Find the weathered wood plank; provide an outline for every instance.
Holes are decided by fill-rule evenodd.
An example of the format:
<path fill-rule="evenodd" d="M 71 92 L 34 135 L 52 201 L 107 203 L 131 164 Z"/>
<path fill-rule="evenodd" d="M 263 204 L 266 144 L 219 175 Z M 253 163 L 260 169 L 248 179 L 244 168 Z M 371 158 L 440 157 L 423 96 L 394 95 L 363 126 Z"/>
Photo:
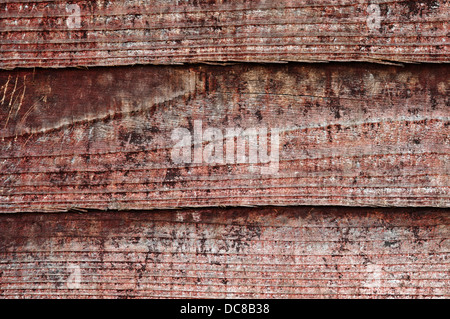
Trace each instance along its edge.
<path fill-rule="evenodd" d="M 48 70 L 0 72 L 0 212 L 65 211 L 73 207 L 99 209 L 138 209 L 235 205 L 296 205 L 419 206 L 449 207 L 449 146 L 449 66 L 409 66 L 404 68 L 366 64 L 348 65 L 312 65 L 291 64 L 264 66 L 257 65 L 169 67 L 160 66 L 107 68 L 88 70 Z M 229 128 L 260 134 L 249 147 L 239 138 L 230 138 Z M 188 138 L 185 151 L 190 155 L 181 162 L 175 147 L 180 137 L 175 134 L 181 129 L 180 134 Z M 239 163 L 238 147 L 243 145 L 245 158 Z M 208 132 L 216 134 L 210 142 L 207 138 Z"/>
<path fill-rule="evenodd" d="M 165 298 L 357 298 L 448 298 L 450 294 L 449 256 L 450 250 L 450 217 L 448 210 L 407 208 L 385 209 L 361 208 L 303 207 L 287 208 L 262 208 L 199 209 L 174 211 L 134 212 L 38 214 L 0 214 L 0 297 L 5 298 Z"/>
<path fill-rule="evenodd" d="M 341 0 L 312 1 L 308 0 L 235 0 L 231 1 L 213 0 L 165 0 L 69 1 L 21 1 L 1 0 L 0 5 L 0 68 L 33 67 L 100 66 L 139 64 L 168 64 L 219 61 L 268 61 L 272 62 L 295 61 L 346 61 L 449 62 L 449 5 L 447 0 L 363 0 L 359 1 Z"/>

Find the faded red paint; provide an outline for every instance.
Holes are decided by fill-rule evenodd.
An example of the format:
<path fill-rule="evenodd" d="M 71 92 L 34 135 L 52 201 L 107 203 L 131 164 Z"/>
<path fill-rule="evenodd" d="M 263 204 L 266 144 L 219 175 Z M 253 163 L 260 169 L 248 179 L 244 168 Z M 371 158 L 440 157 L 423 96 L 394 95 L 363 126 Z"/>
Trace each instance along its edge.
<path fill-rule="evenodd" d="M 255 209 L 235 208 L 145 212 L 127 212 L 0 215 L 0 297 L 5 298 L 171 298 L 175 297 L 200 298 L 445 298 L 450 297 L 449 254 L 450 221 L 448 211 L 433 209 L 394 209 L 307 207 L 288 208 L 274 207 Z"/>
<path fill-rule="evenodd" d="M 206 66 L 101 68 L 90 70 L 43 70 L 0 73 L 0 99 L 0 122 L 5 123 L 0 133 L 0 212 L 48 211 L 64 211 L 76 207 L 82 209 L 139 209 L 227 205 L 259 205 L 434 206 L 449 207 L 449 147 L 448 66 L 410 66 L 403 68 L 362 64 L 356 65 L 264 65 Z M 184 128 L 193 134 L 194 120 L 202 120 L 203 128 L 276 128 L 280 129 L 279 168 L 274 175 L 265 175 L 260 172 L 267 164 L 177 164 L 170 158 L 175 142 L 171 138 L 174 128 Z"/>
<path fill-rule="evenodd" d="M 45 70 L 0 71 L 0 212 L 22 214 L 0 214 L 0 298 L 165 298 L 184 297 L 215 298 L 449 298 L 449 209 L 427 208 L 335 208 L 322 205 L 363 206 L 422 206 L 449 207 L 449 66 L 429 65 L 398 67 L 363 64 L 304 65 L 297 64 L 281 65 L 173 66 L 181 63 L 272 62 L 296 62 L 359 61 L 392 64 L 415 62 L 448 62 L 448 1 L 391 1 L 374 5 L 371 1 L 240 1 L 146 1 L 122 0 L 57 2 L 47 1 L 0 2 L 0 69 L 16 68 L 168 64 L 172 66 Z M 260 164 L 176 165 L 170 160 L 171 132 L 179 127 L 191 130 L 195 120 L 220 130 L 230 127 L 281 128 L 280 166 L 276 175 L 263 176 Z M 88 209 L 139 209 L 139 212 L 95 212 Z M 147 210 L 146 209 L 215 206 L 211 209 Z M 217 208 L 217 206 L 267 206 L 263 208 Z M 265 205 L 318 205 L 287 208 Z M 73 213 L 42 214 L 69 211 Z"/>
<path fill-rule="evenodd" d="M 163 64 L 240 61 L 268 62 L 303 61 L 313 62 L 334 61 L 362 61 L 382 63 L 399 62 L 448 62 L 449 52 L 448 38 L 449 26 L 449 10 L 448 1 L 442 0 L 429 1 L 425 0 L 395 0 L 373 5 L 373 1 L 330 1 L 284 0 L 182 1 L 174 0 L 136 1 L 78 1 L 69 2 L 80 7 L 79 22 L 74 16 L 77 12 L 67 7 L 68 2 L 42 1 L 24 1 L 4 2 L 0 4 L 0 68 L 31 67 L 101 66 L 147 64 Z"/>

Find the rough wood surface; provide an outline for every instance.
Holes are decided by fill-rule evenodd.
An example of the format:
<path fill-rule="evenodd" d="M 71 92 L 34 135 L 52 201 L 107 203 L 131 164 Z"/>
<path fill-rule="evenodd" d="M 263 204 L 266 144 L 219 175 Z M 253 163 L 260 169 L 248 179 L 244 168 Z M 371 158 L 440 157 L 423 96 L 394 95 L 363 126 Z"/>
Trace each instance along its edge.
<path fill-rule="evenodd" d="M 361 64 L 357 65 L 283 65 L 261 66 L 256 65 L 171 67 L 159 66 L 108 68 L 89 70 L 48 70 L 1 72 L 0 77 L 0 184 L 0 212 L 47 211 L 65 211 L 72 208 L 111 209 L 138 209 L 235 205 L 338 205 L 361 206 L 427 206 L 450 207 L 449 184 L 450 161 L 449 142 L 449 66 L 417 66 L 401 67 Z M 250 149 L 246 146 L 246 163 L 229 162 L 223 150 L 224 163 L 201 162 L 176 163 L 171 155 L 177 140 L 172 139 L 174 130 L 181 128 L 194 136 L 197 122 L 202 121 L 202 129 L 216 128 L 224 131 L 222 139 L 217 140 L 226 148 L 225 128 L 266 128 L 273 135 L 278 131 L 279 141 L 278 151 L 280 167 L 270 175 L 262 172 L 271 165 L 260 161 L 249 163 Z M 197 147 L 205 148 L 213 142 L 195 143 L 195 137 L 189 141 L 189 148 L 195 156 Z M 260 134 L 256 147 L 266 140 L 269 148 L 273 140 Z M 232 154 L 237 153 L 236 142 Z"/>
<path fill-rule="evenodd" d="M 152 0 L 82 1 L 38 1 L 0 0 L 0 68 L 31 67 L 102 66 L 138 64 L 168 64 L 219 61 L 252 61 L 256 62 L 313 61 L 428 62 L 449 62 L 449 5 L 447 0 L 362 0 L 358 1 L 342 0 L 313 1 L 309 0 L 235 0 L 231 1 L 215 0 Z"/>
<path fill-rule="evenodd" d="M 0 298 L 172 298 L 177 297 L 202 298 L 450 298 L 449 256 L 450 250 L 450 216 L 446 210 L 407 208 L 385 209 L 362 208 L 304 207 L 288 208 L 273 207 L 259 209 L 253 208 L 180 210 L 147 212 L 34 214 L 0 214 Z"/>

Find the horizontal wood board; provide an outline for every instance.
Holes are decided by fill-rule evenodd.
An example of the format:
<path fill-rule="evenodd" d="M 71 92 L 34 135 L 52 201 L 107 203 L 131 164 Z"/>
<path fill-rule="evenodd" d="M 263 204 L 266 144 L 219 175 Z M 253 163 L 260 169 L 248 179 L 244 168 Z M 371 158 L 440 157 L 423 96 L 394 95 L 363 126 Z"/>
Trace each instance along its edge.
<path fill-rule="evenodd" d="M 261 208 L 198 209 L 145 212 L 131 212 L 39 214 L 0 214 L 0 297 L 5 298 L 446 298 L 450 297 L 449 253 L 450 217 L 448 210 L 429 208 L 397 208 L 393 209 L 318 207 L 267 207 Z"/>
<path fill-rule="evenodd" d="M 139 209 L 217 206 L 308 205 L 381 206 L 424 206 L 449 207 L 449 132 L 449 66 L 412 66 L 402 67 L 367 64 L 322 64 L 256 65 L 243 64 L 231 66 L 161 66 L 50 70 L 0 71 L 0 212 L 63 211 L 74 209 Z M 256 162 L 250 163 L 250 148 L 245 140 L 245 162 L 238 163 L 237 138 L 228 153 L 228 128 L 258 131 L 258 140 L 249 140 L 259 152 Z M 175 161 L 173 155 L 177 140 L 173 138 L 177 129 L 188 138 L 191 163 Z M 268 164 L 262 160 L 264 141 L 271 156 L 278 153 L 278 162 L 271 157 Z M 214 155 L 220 155 L 215 163 L 208 162 L 206 148 L 216 145 Z M 213 143 L 206 140 L 207 129 L 219 131 Z M 263 172 L 273 164 L 279 164 L 272 173 Z M 198 136 L 199 131 L 204 133 L 201 141 Z"/>
<path fill-rule="evenodd" d="M 450 7 L 447 0 L 362 0 L 358 1 L 342 0 L 313 1 L 309 0 L 235 0 L 231 1 L 215 0 L 153 0 L 81 1 L 45 1 L 1 0 L 0 5 L 0 68 L 36 67 L 102 66 L 145 64 L 168 64 L 210 62 L 275 62 L 298 61 L 316 62 L 337 61 L 362 61 L 384 63 L 449 62 L 449 21 Z"/>

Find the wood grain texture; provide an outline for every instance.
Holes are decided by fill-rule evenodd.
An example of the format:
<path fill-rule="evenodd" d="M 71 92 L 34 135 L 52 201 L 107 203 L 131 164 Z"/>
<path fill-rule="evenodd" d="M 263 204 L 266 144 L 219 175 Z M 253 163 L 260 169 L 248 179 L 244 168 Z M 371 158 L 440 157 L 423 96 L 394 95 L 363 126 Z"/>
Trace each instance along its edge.
<path fill-rule="evenodd" d="M 280 298 L 448 298 L 450 294 L 449 254 L 450 250 L 450 217 L 448 210 L 425 208 L 399 208 L 393 209 L 310 207 L 268 207 L 262 208 L 201 209 L 176 211 L 43 214 L 0 214 L 0 297 L 5 298 Z"/>
<path fill-rule="evenodd" d="M 0 68 L 36 67 L 99 66 L 145 64 L 164 64 L 242 61 L 265 62 L 306 61 L 312 62 L 329 61 L 410 62 L 449 62 L 449 4 L 447 0 L 363 0 L 359 1 L 341 0 L 312 1 L 308 0 L 235 0 L 231 1 L 215 0 L 169 0 L 65 1 L 33 1 L 1 0 L 0 5 Z M 78 6 L 78 11 L 67 5 Z"/>
<path fill-rule="evenodd" d="M 409 66 L 405 68 L 365 64 L 347 65 L 311 65 L 292 64 L 264 66 L 257 65 L 169 67 L 162 66 L 103 68 L 88 70 L 45 70 L 0 72 L 0 139 L 0 212 L 50 211 L 66 211 L 72 208 L 91 209 L 134 209 L 250 205 L 426 206 L 449 207 L 449 146 L 449 66 Z M 207 163 L 205 155 L 200 163 L 175 163 L 171 154 L 177 141 L 172 139 L 174 130 L 180 127 L 193 136 L 197 122 L 202 120 L 202 129 L 215 128 L 223 132 L 223 154 L 226 150 L 225 132 L 227 128 L 266 128 L 273 136 L 276 129 L 279 135 L 279 159 L 279 169 L 271 174 L 264 174 L 262 169 L 270 166 L 261 161 L 249 164 L 250 149 L 246 148 L 247 162 L 236 163 L 236 143 L 233 149 L 234 163 L 224 159 L 223 163 Z M 204 137 L 201 144 L 191 138 L 188 145 L 194 155 L 198 146 L 204 149 L 213 144 Z M 272 140 L 261 135 L 253 145 L 259 147 L 265 139 L 269 148 Z"/>

